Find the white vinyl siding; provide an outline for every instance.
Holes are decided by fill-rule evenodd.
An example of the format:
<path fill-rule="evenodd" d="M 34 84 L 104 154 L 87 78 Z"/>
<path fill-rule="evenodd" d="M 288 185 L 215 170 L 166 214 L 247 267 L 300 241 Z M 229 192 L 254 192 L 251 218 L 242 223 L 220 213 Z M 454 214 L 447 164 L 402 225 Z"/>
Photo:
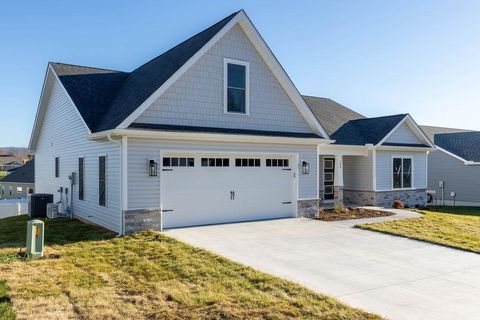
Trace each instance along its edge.
<path fill-rule="evenodd" d="M 39 138 L 35 155 L 35 169 L 36 193 L 50 193 L 54 195 L 54 202 L 59 201 L 59 195 L 57 191 L 59 187 L 70 187 L 68 176 L 73 172 L 78 173 L 78 158 L 83 157 L 85 161 L 84 201 L 78 201 L 78 183 L 74 188 L 73 204 L 74 214 L 115 231 L 120 231 L 120 157 L 119 146 L 111 142 L 90 141 L 85 139 L 88 132 L 77 111 L 61 85 L 56 79 L 50 79 L 53 83 L 44 94 L 49 96 L 47 108 L 40 130 Z M 107 207 L 98 206 L 98 155 L 107 155 L 108 184 L 107 193 Z M 54 164 L 56 156 L 60 156 L 61 169 L 59 178 L 55 178 Z"/>
<path fill-rule="evenodd" d="M 426 188 L 426 165 L 427 167 L 426 158 L 426 152 L 403 152 L 381 151 L 377 151 L 376 171 L 377 185 L 377 191 L 393 190 L 392 187 L 393 170 L 392 165 L 392 158 L 412 158 L 412 189 L 422 189 Z"/>
<path fill-rule="evenodd" d="M 296 107 L 254 47 L 239 26 L 235 26 L 228 32 L 211 48 L 141 115 L 134 122 L 139 123 L 147 123 L 173 125 L 196 126 L 230 128 L 273 131 L 312 132 Z M 224 113 L 224 58 L 226 58 L 249 62 L 249 116 L 238 116 Z"/>
<path fill-rule="evenodd" d="M 160 206 L 160 175 L 156 177 L 148 176 L 147 163 L 149 159 L 154 159 L 159 162 L 160 150 L 193 150 L 219 152 L 232 153 L 239 152 L 239 157 L 243 154 L 254 153 L 271 154 L 280 153 L 297 153 L 300 164 L 303 159 L 310 163 L 310 173 L 306 175 L 299 173 L 298 199 L 307 199 L 318 198 L 317 191 L 317 153 L 316 146 L 301 146 L 250 144 L 228 143 L 193 142 L 183 141 L 161 141 L 149 139 L 138 139 L 130 138 L 128 142 L 128 205 L 129 209 L 156 207 Z M 236 163 L 230 163 L 231 167 Z M 297 169 L 301 172 L 301 168 Z"/>
<path fill-rule="evenodd" d="M 453 200 L 450 196 L 450 192 L 456 192 L 456 202 L 466 202 L 478 204 L 480 203 L 480 166 L 467 166 L 461 161 L 439 150 L 437 151 L 432 151 L 428 157 L 428 190 L 436 190 L 436 195 L 437 199 L 441 199 L 441 190 L 439 187 L 439 181 L 444 181 L 445 191 L 445 198 L 448 202 Z"/>
<path fill-rule="evenodd" d="M 344 180 L 344 190 L 352 190 L 373 191 L 373 158 L 372 153 L 370 150 L 367 157 L 361 156 L 343 156 Z"/>
<path fill-rule="evenodd" d="M 385 143 L 418 144 L 423 144 L 413 132 L 411 128 L 405 123 L 404 123 L 399 127 L 397 128 L 385 142 Z"/>

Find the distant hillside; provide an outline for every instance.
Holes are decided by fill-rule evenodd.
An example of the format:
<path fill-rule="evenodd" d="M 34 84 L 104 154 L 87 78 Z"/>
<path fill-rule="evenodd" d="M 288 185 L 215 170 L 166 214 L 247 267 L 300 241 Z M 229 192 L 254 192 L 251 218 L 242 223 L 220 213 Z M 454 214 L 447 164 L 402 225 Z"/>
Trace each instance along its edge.
<path fill-rule="evenodd" d="M 29 157 L 29 155 L 26 148 L 12 147 L 0 147 L 0 155 L 13 155 L 20 158 L 24 159 L 28 159 Z"/>

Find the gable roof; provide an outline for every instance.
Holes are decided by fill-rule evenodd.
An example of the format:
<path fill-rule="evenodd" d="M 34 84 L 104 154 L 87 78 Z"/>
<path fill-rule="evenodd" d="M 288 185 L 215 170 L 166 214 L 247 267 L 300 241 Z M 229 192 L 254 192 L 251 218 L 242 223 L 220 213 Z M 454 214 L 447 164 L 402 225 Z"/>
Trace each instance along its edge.
<path fill-rule="evenodd" d="M 439 147 L 461 158 L 466 161 L 475 162 L 480 163 L 480 134 L 479 130 L 474 132 L 463 132 L 455 133 L 435 134 L 434 139 L 435 144 Z"/>
<path fill-rule="evenodd" d="M 351 120 L 364 119 L 367 118 L 361 114 L 354 111 L 330 99 L 326 98 L 310 96 L 303 95 L 304 100 L 322 126 L 326 131 L 328 135 L 331 135 L 346 123 Z"/>
<path fill-rule="evenodd" d="M 195 35 L 129 73 L 120 71 L 56 63 L 50 63 L 74 103 L 91 132 L 96 132 L 111 129 L 117 126 L 136 109 L 164 83 L 239 12 L 235 12 L 214 25 Z"/>
<path fill-rule="evenodd" d="M 88 67 L 59 63 L 50 63 L 51 66 L 77 108 L 81 116 L 92 133 L 100 127 L 104 125 L 106 115 L 115 97 L 121 89 L 129 74 L 124 72 L 119 71 Z"/>
<path fill-rule="evenodd" d="M 438 127 L 434 126 L 430 126 L 422 125 L 421 128 L 425 133 L 428 137 L 430 139 L 433 141 L 436 134 L 450 133 L 469 132 L 473 132 L 473 130 L 462 129 L 456 128 Z"/>
<path fill-rule="evenodd" d="M 34 159 L 19 167 L 14 171 L 10 174 L 6 176 L 1 180 L 0 179 L 0 183 L 6 182 L 13 183 L 34 183 Z"/>
<path fill-rule="evenodd" d="M 263 57 L 313 131 L 324 138 L 328 138 L 327 134 L 318 122 L 285 72 L 244 12 L 241 10 L 232 14 L 129 73 L 120 71 L 86 67 L 56 63 L 49 63 L 76 106 L 82 118 L 90 131 L 95 132 L 126 128 L 162 93 L 182 74 L 196 61 L 226 32 L 238 23 Z M 31 140 L 32 148 L 35 140 Z"/>
<path fill-rule="evenodd" d="M 352 120 L 346 123 L 331 135 L 331 138 L 336 141 L 335 144 L 346 145 L 360 145 L 373 144 L 375 145 L 381 142 L 404 118 L 408 116 L 408 114 L 398 114 L 398 115 Z"/>

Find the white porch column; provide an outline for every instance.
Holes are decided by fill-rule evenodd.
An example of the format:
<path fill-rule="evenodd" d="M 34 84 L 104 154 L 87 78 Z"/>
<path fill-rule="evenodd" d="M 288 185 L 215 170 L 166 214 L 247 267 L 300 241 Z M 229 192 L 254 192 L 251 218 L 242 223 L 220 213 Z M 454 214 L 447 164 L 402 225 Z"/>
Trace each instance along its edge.
<path fill-rule="evenodd" d="M 344 186 L 343 173 L 344 168 L 343 163 L 343 155 L 341 154 L 339 155 L 335 155 L 335 160 L 334 181 L 334 203 L 336 204 L 343 205 L 343 190 Z"/>

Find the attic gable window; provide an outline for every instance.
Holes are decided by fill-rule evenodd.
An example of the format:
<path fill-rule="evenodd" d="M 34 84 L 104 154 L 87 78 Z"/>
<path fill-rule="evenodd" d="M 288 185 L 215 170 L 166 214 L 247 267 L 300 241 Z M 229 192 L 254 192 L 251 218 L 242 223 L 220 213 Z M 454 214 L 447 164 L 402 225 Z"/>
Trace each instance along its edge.
<path fill-rule="evenodd" d="M 249 63 L 247 62 L 229 59 L 224 59 L 224 112 L 227 113 L 232 114 L 249 115 Z"/>

